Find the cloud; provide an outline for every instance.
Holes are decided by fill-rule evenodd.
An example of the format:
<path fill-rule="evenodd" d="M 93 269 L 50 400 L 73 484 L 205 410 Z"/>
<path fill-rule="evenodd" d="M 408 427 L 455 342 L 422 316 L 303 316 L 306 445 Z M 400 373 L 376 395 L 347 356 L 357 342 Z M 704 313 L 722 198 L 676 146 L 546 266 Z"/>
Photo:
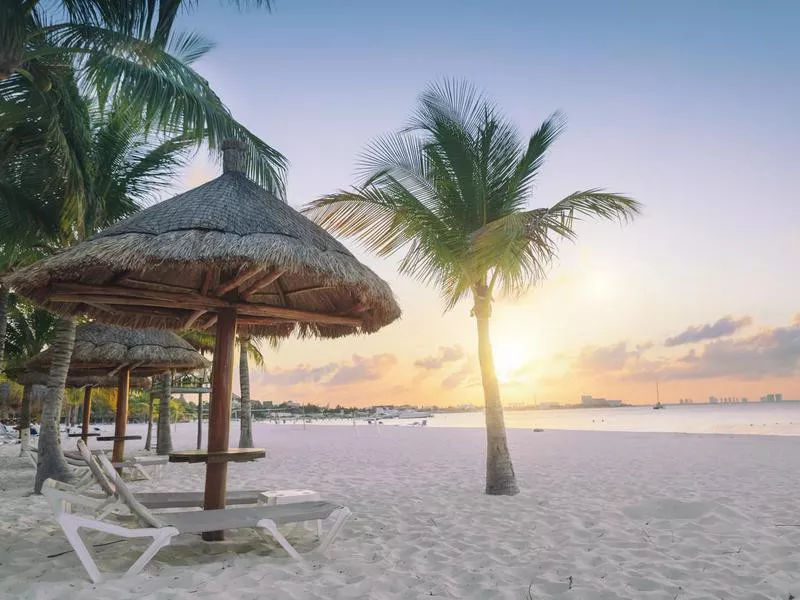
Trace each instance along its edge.
<path fill-rule="evenodd" d="M 665 340 L 664 345 L 670 347 L 728 336 L 751 324 L 752 320 L 749 316 L 742 317 L 741 319 L 735 320 L 730 316 L 726 316 L 711 324 L 707 324 L 700 326 L 692 326 L 678 334 Z"/>
<path fill-rule="evenodd" d="M 397 363 L 397 357 L 393 354 L 380 354 L 369 357 L 362 357 L 357 355 L 353 355 L 353 364 L 348 366 L 340 366 L 332 378 L 326 382 L 331 385 L 342 385 L 359 381 L 375 380 L 379 379 Z"/>
<path fill-rule="evenodd" d="M 302 364 L 290 369 L 281 369 L 267 370 L 261 374 L 266 383 L 278 385 L 295 385 L 303 383 L 313 383 L 318 382 L 338 369 L 337 363 L 330 363 L 325 365 L 317 367 Z"/>
<path fill-rule="evenodd" d="M 465 357 L 465 355 L 460 345 L 448 347 L 440 347 L 436 356 L 429 356 L 419 359 L 414 362 L 414 366 L 428 370 L 433 370 L 442 368 L 447 363 L 457 361 Z"/>
<path fill-rule="evenodd" d="M 465 359 L 459 369 L 450 374 L 441 381 L 441 388 L 449 390 L 464 386 L 468 387 L 474 385 L 479 382 L 478 374 L 479 368 L 476 360 Z"/>
<path fill-rule="evenodd" d="M 635 346 L 632 350 L 628 350 L 628 343 L 623 341 L 609 346 L 602 347 L 590 346 L 583 349 L 575 362 L 575 366 L 582 372 L 598 372 L 621 371 L 632 361 L 637 361 L 644 351 L 652 347 L 651 343 L 644 344 Z"/>
<path fill-rule="evenodd" d="M 347 362 L 331 363 L 316 367 L 302 364 L 292 368 L 284 369 L 279 368 L 260 372 L 255 376 L 263 383 L 269 385 L 276 385 L 293 386 L 306 383 L 321 383 L 333 385 L 343 385 L 349 383 L 379 379 L 398 362 L 395 354 L 380 354 L 367 357 L 353 355 L 352 360 Z"/>
<path fill-rule="evenodd" d="M 625 379 L 640 381 L 659 379 L 680 380 L 727 378 L 727 379 L 756 380 L 768 378 L 792 377 L 800 375 L 800 322 L 788 326 L 768 329 L 746 338 L 713 341 L 705 344 L 701 351 L 692 350 L 678 358 L 640 361 L 624 376 Z"/>

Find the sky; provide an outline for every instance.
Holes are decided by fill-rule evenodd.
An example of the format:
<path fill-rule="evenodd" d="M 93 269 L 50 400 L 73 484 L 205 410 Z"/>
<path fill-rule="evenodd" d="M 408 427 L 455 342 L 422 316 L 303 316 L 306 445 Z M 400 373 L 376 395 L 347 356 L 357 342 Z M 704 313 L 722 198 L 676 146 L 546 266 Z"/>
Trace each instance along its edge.
<path fill-rule="evenodd" d="M 625 227 L 609 223 L 582 223 L 577 243 L 565 243 L 547 278 L 522 298 L 496 298 L 491 333 L 504 403 L 578 402 L 582 392 L 636 404 L 654 402 L 658 380 L 662 401 L 706 400 L 709 395 L 757 398 L 772 391 L 800 400 L 800 279 L 795 275 L 800 246 L 800 200 L 794 180 L 800 154 L 800 2 L 720 0 L 655 2 L 412 0 L 400 3 L 365 0 L 275 0 L 274 11 L 233 9 L 231 3 L 202 2 L 200 9 L 181 16 L 178 28 L 204 33 L 218 45 L 195 66 L 241 122 L 289 158 L 288 201 L 297 208 L 322 195 L 354 184 L 357 156 L 371 139 L 404 126 L 426 84 L 448 77 L 467 80 L 489 95 L 527 136 L 556 109 L 566 114 L 569 127 L 551 151 L 530 205 L 549 206 L 575 190 L 597 187 L 628 194 L 644 203 L 643 215 Z M 265 348 L 266 367 L 251 370 L 254 399 L 350 405 L 482 405 L 474 321 L 465 302 L 446 314 L 437 291 L 397 274 L 396 263 L 365 254 L 352 241 L 342 241 L 393 287 L 404 317 L 375 335 L 321 342 L 287 341 L 276 351 Z M 201 156 L 185 172 L 178 187 L 186 190 L 218 175 L 219 166 Z"/>

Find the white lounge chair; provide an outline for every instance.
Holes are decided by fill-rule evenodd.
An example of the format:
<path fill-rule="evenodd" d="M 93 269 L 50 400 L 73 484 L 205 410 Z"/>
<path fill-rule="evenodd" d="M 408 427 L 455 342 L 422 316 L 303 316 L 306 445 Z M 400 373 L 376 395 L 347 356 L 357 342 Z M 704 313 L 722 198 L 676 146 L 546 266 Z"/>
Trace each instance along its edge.
<path fill-rule="evenodd" d="M 102 506 L 98 506 L 93 513 L 100 519 L 118 509 L 127 510 L 127 506 L 122 499 L 118 497 L 117 491 L 113 481 L 106 476 L 104 469 L 113 469 L 114 465 L 108 460 L 107 456 L 101 453 L 94 455 L 90 453 L 87 447 L 83 442 L 79 440 L 78 447 L 83 463 L 88 466 L 97 483 L 107 495 L 107 502 Z M 204 498 L 204 491 L 183 491 L 179 492 L 165 491 L 164 492 L 134 493 L 136 500 L 151 510 L 186 508 L 197 508 L 202 507 Z M 263 490 L 229 490 L 226 496 L 226 504 L 230 506 L 237 505 L 258 504 Z"/>
<path fill-rule="evenodd" d="M 173 537 L 183 533 L 195 533 L 242 528 L 255 528 L 258 532 L 273 537 L 291 557 L 299 561 L 304 559 L 278 529 L 278 525 L 326 519 L 335 514 L 335 521 L 328 533 L 320 542 L 316 550 L 324 552 L 334 540 L 350 513 L 346 507 L 322 501 L 270 506 L 199 511 L 161 513 L 157 515 L 138 502 L 125 483 L 112 468 L 108 474 L 124 502 L 144 527 L 132 529 L 106 521 L 71 513 L 71 505 L 84 503 L 82 496 L 62 491 L 52 480 L 47 480 L 42 490 L 58 522 L 92 581 L 99 584 L 104 579 L 88 547 L 80 535 L 81 528 L 103 532 L 125 538 L 152 538 L 151 543 L 123 576 L 138 574 L 162 547 L 169 545 Z"/>

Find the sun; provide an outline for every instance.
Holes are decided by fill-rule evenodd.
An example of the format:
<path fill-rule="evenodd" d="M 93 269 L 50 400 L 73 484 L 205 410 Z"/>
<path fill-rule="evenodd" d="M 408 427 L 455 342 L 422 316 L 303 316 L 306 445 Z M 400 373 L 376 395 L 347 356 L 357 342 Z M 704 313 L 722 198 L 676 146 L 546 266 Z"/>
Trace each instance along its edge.
<path fill-rule="evenodd" d="M 587 297 L 597 300 L 608 300 L 613 297 L 615 289 L 615 283 L 612 276 L 609 273 L 601 271 L 594 271 L 587 276 L 585 282 L 585 286 Z"/>
<path fill-rule="evenodd" d="M 500 339 L 494 345 L 494 354 L 495 366 L 498 379 L 501 383 L 507 383 L 515 379 L 519 372 L 529 360 L 530 354 L 524 346 L 518 342 Z"/>

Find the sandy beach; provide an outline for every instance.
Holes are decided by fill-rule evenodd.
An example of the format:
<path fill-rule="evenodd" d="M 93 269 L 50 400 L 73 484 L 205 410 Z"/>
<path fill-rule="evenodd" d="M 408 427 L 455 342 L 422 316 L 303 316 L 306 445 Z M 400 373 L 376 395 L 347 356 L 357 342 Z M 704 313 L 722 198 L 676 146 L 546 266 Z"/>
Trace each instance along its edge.
<path fill-rule="evenodd" d="M 483 496 L 483 431 L 476 429 L 417 428 L 386 425 L 380 429 L 341 427 L 256 424 L 256 445 L 267 448 L 267 459 L 229 467 L 229 488 L 310 488 L 351 508 L 354 514 L 325 558 L 314 556 L 305 568 L 292 560 L 275 544 L 266 544 L 251 531 L 238 531 L 222 544 L 203 543 L 198 536 L 185 536 L 161 551 L 140 576 L 92 585 L 41 497 L 29 496 L 34 471 L 10 445 L 0 449 L 0 597 L 36 600 L 63 598 L 112 598 L 116 600 L 221 598 L 342 599 L 490 598 L 649 599 L 787 599 L 800 595 L 800 455 L 798 438 L 786 437 L 510 430 L 509 437 L 522 493 L 512 498 Z M 134 483 L 139 491 L 202 488 L 203 467 L 170 463 L 159 483 Z M 141 545 L 125 541 L 95 548 L 101 568 L 119 570 L 132 561 Z M 179 424 L 174 435 L 175 447 L 193 448 L 194 424 Z M 313 546 L 312 533 L 303 531 L 291 538 L 300 549 Z M 92 536 L 92 543 L 107 543 L 111 538 Z"/>

